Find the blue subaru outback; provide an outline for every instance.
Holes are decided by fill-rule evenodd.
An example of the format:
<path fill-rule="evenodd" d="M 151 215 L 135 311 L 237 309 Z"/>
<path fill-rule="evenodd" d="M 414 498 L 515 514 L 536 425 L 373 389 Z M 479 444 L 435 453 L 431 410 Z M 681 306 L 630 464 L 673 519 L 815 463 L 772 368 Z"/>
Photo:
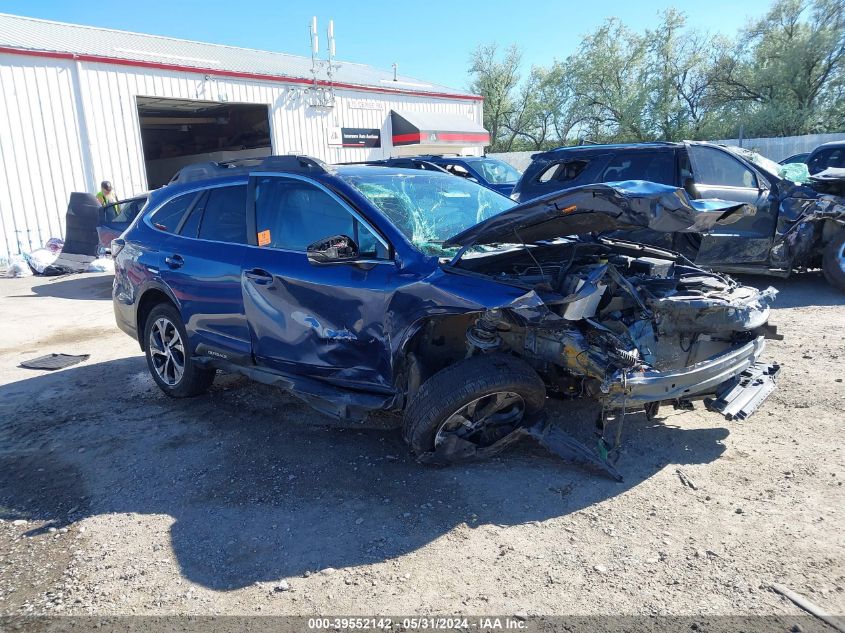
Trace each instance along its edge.
<path fill-rule="evenodd" d="M 640 181 L 586 186 L 557 193 L 516 206 L 510 199 L 475 183 L 440 172 L 367 166 L 329 166 L 309 157 L 278 156 L 252 167 L 156 189 L 129 228 L 111 244 L 115 263 L 113 302 L 118 326 L 139 341 L 154 381 L 170 397 L 196 396 L 210 387 L 217 370 L 232 371 L 288 390 L 320 410 L 340 416 L 360 416 L 379 409 L 403 413 L 404 435 L 419 460 L 439 463 L 494 454 L 523 435 L 534 436 L 549 445 L 555 437 L 543 415 L 547 396 L 593 398 L 607 411 L 643 410 L 654 416 L 660 402 L 686 406 L 702 398 L 708 408 L 731 418 L 748 416 L 772 390 L 776 367 L 761 364 L 771 294 L 704 271 L 672 251 L 603 236 L 606 232 L 638 227 L 661 231 L 699 231 L 747 213 L 743 204 L 688 199 L 682 189 Z M 593 451 L 565 438 L 552 449 L 612 469 L 606 455 L 618 447 L 613 440 Z"/>

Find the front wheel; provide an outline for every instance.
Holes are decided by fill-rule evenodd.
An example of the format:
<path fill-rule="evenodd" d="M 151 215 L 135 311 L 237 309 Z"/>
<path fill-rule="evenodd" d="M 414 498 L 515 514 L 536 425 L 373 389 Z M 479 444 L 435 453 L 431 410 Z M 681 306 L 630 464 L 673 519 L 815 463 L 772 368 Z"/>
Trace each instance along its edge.
<path fill-rule="evenodd" d="M 830 284 L 839 290 L 845 293 L 845 228 L 842 228 L 826 246 L 823 253 L 822 264 L 823 272 L 825 277 Z"/>
<path fill-rule="evenodd" d="M 435 456 L 433 462 L 456 461 L 467 458 L 491 456 L 506 447 L 513 431 L 524 421 L 539 413 L 545 405 L 545 386 L 535 371 L 523 360 L 499 354 L 476 356 L 441 370 L 424 383 L 405 411 L 404 422 L 404 437 L 417 457 Z"/>
<path fill-rule="evenodd" d="M 178 310 L 170 304 L 161 304 L 152 309 L 146 321 L 144 329 L 145 353 L 149 370 L 154 380 L 161 390 L 169 396 L 178 398 L 198 395 L 206 391 L 211 385 L 215 376 L 215 370 L 200 366 L 192 360 L 186 332 Z"/>

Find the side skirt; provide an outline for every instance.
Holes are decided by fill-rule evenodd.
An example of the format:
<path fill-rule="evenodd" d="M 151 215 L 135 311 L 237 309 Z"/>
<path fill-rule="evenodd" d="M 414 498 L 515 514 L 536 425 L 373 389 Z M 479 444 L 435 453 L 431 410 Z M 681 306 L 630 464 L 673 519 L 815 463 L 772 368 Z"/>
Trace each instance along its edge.
<path fill-rule="evenodd" d="M 353 390 L 310 378 L 284 374 L 253 365 L 241 364 L 207 356 L 196 356 L 192 359 L 199 364 L 215 368 L 228 373 L 235 373 L 243 375 L 254 381 L 284 389 L 316 410 L 337 419 L 346 420 L 361 418 L 374 411 L 392 410 L 396 408 L 398 395 Z"/>

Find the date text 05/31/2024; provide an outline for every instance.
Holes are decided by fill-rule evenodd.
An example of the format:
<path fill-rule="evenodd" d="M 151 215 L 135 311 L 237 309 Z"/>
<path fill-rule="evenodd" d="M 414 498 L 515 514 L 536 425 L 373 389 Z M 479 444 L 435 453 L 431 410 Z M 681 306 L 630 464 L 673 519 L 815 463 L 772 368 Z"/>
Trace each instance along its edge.
<path fill-rule="evenodd" d="M 308 618 L 308 630 L 389 630 L 400 627 L 404 630 L 477 630 L 481 631 L 496 630 L 520 630 L 525 628 L 525 621 L 518 617 L 491 617 L 486 616 L 477 618 L 459 617 L 409 617 L 401 618 L 379 617 L 340 617 Z"/>

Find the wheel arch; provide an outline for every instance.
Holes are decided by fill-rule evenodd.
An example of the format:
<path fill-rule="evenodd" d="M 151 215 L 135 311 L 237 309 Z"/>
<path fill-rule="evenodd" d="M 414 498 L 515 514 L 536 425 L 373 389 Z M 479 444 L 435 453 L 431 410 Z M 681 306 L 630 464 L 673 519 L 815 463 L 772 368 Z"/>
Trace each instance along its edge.
<path fill-rule="evenodd" d="M 508 323 L 508 330 L 514 332 L 523 327 L 508 307 L 496 308 L 483 308 L 425 315 L 406 328 L 403 339 L 393 352 L 393 367 L 394 385 L 399 393 L 404 395 L 406 404 L 412 399 L 422 383 L 440 371 L 477 353 L 481 350 L 498 351 L 517 357 L 523 356 L 519 350 L 500 349 L 501 339 L 490 348 L 472 340 L 471 331 L 475 331 L 480 321 L 491 316 L 496 320 Z"/>
<path fill-rule="evenodd" d="M 400 343 L 393 352 L 394 383 L 400 393 L 404 394 L 406 403 L 410 401 L 423 382 L 438 371 L 448 366 L 450 360 L 459 360 L 466 356 L 468 346 L 465 330 L 483 313 L 483 309 L 442 314 L 429 314 L 419 319 L 406 329 Z"/>
<path fill-rule="evenodd" d="M 138 340 L 142 351 L 146 351 L 144 332 L 146 321 L 150 313 L 157 305 L 168 304 L 179 310 L 179 303 L 172 294 L 166 287 L 155 284 L 145 289 L 138 300 L 138 307 L 136 311 L 136 326 L 138 334 Z"/>

